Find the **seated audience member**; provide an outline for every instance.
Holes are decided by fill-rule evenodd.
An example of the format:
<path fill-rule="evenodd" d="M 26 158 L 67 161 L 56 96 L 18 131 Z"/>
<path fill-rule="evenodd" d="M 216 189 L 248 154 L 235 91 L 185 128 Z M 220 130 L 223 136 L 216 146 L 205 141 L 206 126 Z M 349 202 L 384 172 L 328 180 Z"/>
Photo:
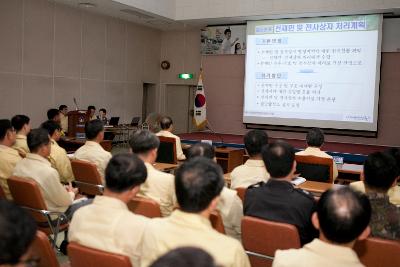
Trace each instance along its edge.
<path fill-rule="evenodd" d="M 182 164 L 176 172 L 175 183 L 176 193 L 180 209 L 173 211 L 170 217 L 153 219 L 146 228 L 143 239 L 142 256 L 141 266 L 148 266 L 161 255 L 173 249 L 184 246 L 192 246 L 200 248 L 204 250 L 214 257 L 216 264 L 227 267 L 246 267 L 250 266 L 248 258 L 240 242 L 232 238 L 222 234 L 213 229 L 209 220 L 209 215 L 215 210 L 219 200 L 219 196 L 224 186 L 223 174 L 221 168 L 211 160 L 203 157 L 196 157 Z"/>
<path fill-rule="evenodd" d="M 112 156 L 110 152 L 106 151 L 100 144 L 104 138 L 104 126 L 101 121 L 96 119 L 86 122 L 85 127 L 85 131 L 87 142 L 75 152 L 74 157 L 79 160 L 83 160 L 91 162 L 95 164 L 99 173 L 102 178 L 104 184 L 104 176 L 106 167 L 108 163 Z"/>
<path fill-rule="evenodd" d="M 13 127 L 17 134 L 16 135 L 16 139 L 13 148 L 17 150 L 22 157 L 23 157 L 27 156 L 25 155 L 30 152 L 27 143 L 27 136 L 31 129 L 30 124 L 30 118 L 24 115 L 16 115 L 11 119 L 11 123 Z"/>
<path fill-rule="evenodd" d="M 249 187 L 246 192 L 244 203 L 244 215 L 250 216 L 272 221 L 291 224 L 296 226 L 299 232 L 301 243 L 305 244 L 311 241 L 317 236 L 317 232 L 311 222 L 311 215 L 315 210 L 316 204 L 313 195 L 306 191 L 296 188 L 292 185 L 291 180 L 295 177 L 296 165 L 294 149 L 290 144 L 282 141 L 278 141 L 269 145 L 262 150 L 262 154 L 263 160 L 271 177 L 266 183 L 261 182 Z"/>
<path fill-rule="evenodd" d="M 313 128 L 308 131 L 306 138 L 307 146 L 307 148 L 303 151 L 297 152 L 296 155 L 314 156 L 324 158 L 329 158 L 333 159 L 334 158 L 320 149 L 322 146 L 324 142 L 324 135 L 323 131 L 319 128 Z M 337 166 L 335 162 L 333 162 L 333 179 L 337 179 L 338 173 Z"/>
<path fill-rule="evenodd" d="M 87 109 L 87 113 L 89 117 L 90 122 L 92 120 L 96 120 L 97 118 L 96 114 L 95 116 L 96 110 L 95 106 L 91 105 L 90 106 L 89 105 Z"/>
<path fill-rule="evenodd" d="M 54 121 L 58 123 L 61 123 L 61 117 L 60 113 L 61 114 L 59 110 L 57 109 L 52 108 L 47 111 L 47 116 L 48 120 L 50 120 Z"/>
<path fill-rule="evenodd" d="M 165 254 L 152 263 L 150 267 L 189 267 L 187 266 L 194 267 L 217 267 L 213 258 L 208 253 L 201 249 L 194 247 L 180 247 L 169 252 Z"/>
<path fill-rule="evenodd" d="M 0 184 L 5 194 L 7 199 L 11 200 L 12 198 L 8 188 L 7 179 L 12 176 L 12 173 L 16 164 L 22 159 L 17 150 L 13 149 L 12 147 L 15 142 L 16 138 L 16 134 L 11 124 L 10 120 L 5 119 L 1 119 L 0 122 Z"/>
<path fill-rule="evenodd" d="M 0 200 L 0 266 L 37 266 L 38 260 L 34 259 L 30 248 L 36 236 L 36 223 L 26 211 L 13 203 L 5 200 Z"/>
<path fill-rule="evenodd" d="M 217 208 L 222 218 L 226 234 L 240 240 L 241 238 L 241 220 L 243 216 L 243 207 L 241 199 L 237 196 L 237 192 L 228 188 L 224 186 L 221 192 L 220 196 L 220 200 L 218 203 Z M 200 156 L 208 158 L 212 160 L 216 161 L 215 156 L 214 148 L 210 144 L 204 143 L 197 143 L 191 147 L 188 151 L 188 159 Z"/>
<path fill-rule="evenodd" d="M 398 185 L 397 187 L 397 182 L 393 184 L 393 186 L 388 190 L 387 194 L 389 197 L 389 201 L 394 205 L 399 206 L 400 204 L 400 188 Z M 363 193 L 365 193 L 365 188 L 364 177 L 365 176 L 361 175 L 361 181 L 358 181 L 350 183 L 350 187 L 354 189 Z M 393 156 L 396 160 L 398 168 L 400 169 L 400 149 L 396 148 L 391 148 L 384 152 L 386 152 Z"/>
<path fill-rule="evenodd" d="M 145 165 L 136 155 L 124 153 L 115 156 L 111 159 L 106 169 L 106 186 L 103 196 L 96 196 L 92 204 L 82 208 L 76 212 L 69 228 L 69 238 L 70 242 L 74 241 L 84 246 L 105 251 L 112 253 L 124 255 L 129 257 L 133 266 L 140 266 L 140 247 L 145 226 L 150 220 L 143 216 L 134 214 L 128 209 L 127 204 L 138 193 L 140 185 L 146 180 L 147 173 Z"/>
<path fill-rule="evenodd" d="M 147 130 L 140 130 L 135 132 L 129 142 L 132 152 L 138 155 L 144 162 L 147 169 L 147 178 L 145 183 L 140 188 L 138 196 L 150 198 L 159 203 L 162 215 L 165 216 L 169 216 L 176 206 L 176 199 L 174 187 L 174 176 L 171 174 L 159 171 L 153 166 L 157 157 L 157 150 L 159 146 L 159 140 L 156 135 Z"/>
<path fill-rule="evenodd" d="M 74 212 L 82 206 L 88 204 L 88 201 L 82 200 L 75 203 L 73 202 L 77 194 L 78 190 L 69 185 L 63 186 L 60 182 L 58 171 L 51 167 L 51 163 L 47 160 L 51 152 L 51 144 L 48 132 L 44 129 L 40 128 L 31 131 L 28 135 L 27 140 L 31 153 L 27 154 L 26 158 L 18 162 L 12 175 L 33 180 L 38 184 L 47 207 L 51 211 L 64 212 L 68 219 L 71 219 Z"/>
<path fill-rule="evenodd" d="M 60 180 L 63 183 L 68 183 L 74 181 L 74 177 L 70 161 L 64 148 L 60 147 L 57 143 L 61 136 L 61 128 L 59 124 L 54 121 L 49 120 L 41 124 L 41 128 L 47 130 L 50 136 L 51 148 L 51 152 L 49 158 L 49 160 L 53 168 L 57 170 L 59 174 Z"/>
<path fill-rule="evenodd" d="M 103 123 L 105 125 L 109 124 L 108 123 L 107 113 L 106 109 L 102 108 L 99 110 L 99 114 L 98 119 L 100 119 Z"/>
<path fill-rule="evenodd" d="M 269 179 L 269 175 L 262 160 L 261 151 L 264 146 L 268 144 L 268 134 L 261 130 L 251 130 L 245 135 L 244 140 L 245 147 L 249 158 L 244 164 L 235 168 L 231 173 L 231 188 L 234 189 L 241 187 L 246 188 L 251 185 L 257 183 L 261 182 L 265 182 Z"/>
<path fill-rule="evenodd" d="M 376 152 L 371 154 L 370 154 L 364 163 L 364 181 L 366 194 L 370 201 L 372 209 L 372 216 L 370 224 L 372 235 L 375 236 L 387 239 L 400 239 L 400 207 L 397 207 L 389 202 L 389 198 L 387 194 L 388 190 L 396 184 L 399 176 L 399 169 L 394 158 L 390 155 L 382 152 Z"/>
<path fill-rule="evenodd" d="M 145 124 L 148 128 L 147 129 L 154 133 L 156 133 L 160 131 L 160 122 L 161 118 L 162 118 L 160 114 L 158 113 L 153 112 L 148 115 L 147 116 L 143 125 L 142 124 L 142 128 Z"/>
<path fill-rule="evenodd" d="M 368 225 L 371 215 L 371 207 L 366 196 L 356 192 L 346 186 L 341 188 L 329 190 L 323 193 L 317 205 L 317 212 L 312 215 L 312 221 L 314 226 L 320 231 L 319 238 L 314 239 L 311 243 L 307 244 L 301 249 L 277 250 L 272 267 L 300 267 L 304 266 L 311 267 L 318 267 L 322 266 L 327 267 L 341 266 L 352 267 L 360 267 L 364 266 L 359 260 L 357 255 L 352 249 L 356 241 L 367 238 L 370 232 Z"/>
<path fill-rule="evenodd" d="M 180 138 L 172 133 L 173 129 L 173 123 L 171 118 L 169 117 L 162 117 L 160 121 L 160 126 L 161 130 L 155 135 L 160 136 L 174 138 L 176 141 L 176 149 L 177 159 L 180 160 L 185 160 L 186 158 L 182 150 L 182 148 Z"/>
<path fill-rule="evenodd" d="M 65 105 L 61 105 L 59 106 L 60 122 L 61 128 L 64 133 L 67 133 L 68 131 L 68 107 Z"/>

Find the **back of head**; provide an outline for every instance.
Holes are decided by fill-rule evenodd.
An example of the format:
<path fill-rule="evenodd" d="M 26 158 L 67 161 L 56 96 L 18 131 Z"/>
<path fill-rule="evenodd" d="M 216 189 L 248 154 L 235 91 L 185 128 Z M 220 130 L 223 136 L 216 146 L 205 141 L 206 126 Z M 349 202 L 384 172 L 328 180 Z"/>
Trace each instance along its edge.
<path fill-rule="evenodd" d="M 145 154 L 154 149 L 158 149 L 160 142 L 158 137 L 153 133 L 147 130 L 139 130 L 134 133 L 129 141 L 129 144 L 131 148 L 133 153 L 140 154 Z"/>
<path fill-rule="evenodd" d="M 250 130 L 244 137 L 244 142 L 246 150 L 250 157 L 253 157 L 261 154 L 261 151 L 264 146 L 268 144 L 268 137 L 267 133 L 261 130 Z"/>
<path fill-rule="evenodd" d="M 4 140 L 8 131 L 13 129 L 12 125 L 10 120 L 6 119 L 0 119 L 0 141 Z"/>
<path fill-rule="evenodd" d="M 52 120 L 48 120 L 48 121 L 42 123 L 40 127 L 46 130 L 51 137 L 57 129 L 58 130 L 61 131 L 61 127 L 60 124 Z"/>
<path fill-rule="evenodd" d="M 113 192 L 118 193 L 124 192 L 129 190 L 145 182 L 147 175 L 147 170 L 142 160 L 139 159 L 137 155 L 133 154 L 126 153 L 122 153 L 116 155 L 112 157 L 107 166 L 105 171 L 105 175 L 106 185 L 107 189 Z"/>
<path fill-rule="evenodd" d="M 29 148 L 32 153 L 36 153 L 40 148 L 41 146 L 49 144 L 50 140 L 48 131 L 42 128 L 38 128 L 30 131 L 30 132 L 27 136 L 27 143 Z"/>
<path fill-rule="evenodd" d="M 367 187 L 367 188 L 375 190 L 384 192 L 388 191 L 395 181 L 399 174 L 399 169 L 397 165 L 396 161 L 392 156 L 387 153 L 381 152 L 376 152 L 369 155 L 364 163 L 364 181 Z"/>
<path fill-rule="evenodd" d="M 211 255 L 199 248 L 191 247 L 181 247 L 170 251 L 159 258 L 149 266 L 152 267 L 189 267 L 187 266 L 194 267 L 216 267 L 215 262 Z"/>
<path fill-rule="evenodd" d="M 36 223 L 28 213 L 13 203 L 6 200 L 0 200 L 0 265 L 13 265 L 18 263 L 23 255 L 24 255 L 35 238 L 36 230 Z"/>
<path fill-rule="evenodd" d="M 360 192 L 354 192 L 351 188 L 343 186 L 337 189 L 331 189 L 323 193 L 317 205 L 317 211 L 320 229 L 326 238 L 330 241 L 339 244 L 344 244 L 352 242 L 361 235 L 368 225 L 371 217 L 371 207 L 368 198 Z"/>
<path fill-rule="evenodd" d="M 88 140 L 92 140 L 96 138 L 100 132 L 102 132 L 104 129 L 104 125 L 102 121 L 98 119 L 94 120 L 93 120 L 86 122 L 85 127 L 85 133 L 86 137 Z"/>
<path fill-rule="evenodd" d="M 49 109 L 47 112 L 47 116 L 48 120 L 55 120 L 58 115 L 59 115 L 60 111 L 57 109 L 51 108 L 53 109 Z"/>
<path fill-rule="evenodd" d="M 204 143 L 200 142 L 202 143 L 197 143 L 189 148 L 187 155 L 187 158 L 190 159 L 194 158 L 199 156 L 208 158 L 209 159 L 214 159 L 215 155 L 215 152 L 214 147 L 207 143 Z"/>
<path fill-rule="evenodd" d="M 166 130 L 170 128 L 173 123 L 172 119 L 170 117 L 166 116 L 164 117 L 162 117 L 160 121 L 160 126 L 162 130 Z"/>
<path fill-rule="evenodd" d="M 99 111 L 99 112 L 103 112 L 105 115 L 107 112 L 105 108 L 101 108 Z"/>
<path fill-rule="evenodd" d="M 286 142 L 282 141 L 277 141 L 273 143 L 266 146 L 262 149 L 262 157 L 265 165 L 272 178 L 281 178 L 285 177 L 291 173 L 295 159 L 295 153 L 294 149 L 291 145 Z"/>
<path fill-rule="evenodd" d="M 11 123 L 13 127 L 16 131 L 20 131 L 23 127 L 24 125 L 29 124 L 30 120 L 30 118 L 28 116 L 24 115 L 16 115 L 11 119 Z"/>
<path fill-rule="evenodd" d="M 88 111 L 92 110 L 96 110 L 95 106 L 91 105 L 89 105 L 87 109 Z"/>
<path fill-rule="evenodd" d="M 394 148 L 390 148 L 385 151 L 385 153 L 386 153 L 392 156 L 396 161 L 397 166 L 398 166 L 400 172 L 400 149 L 398 148 L 392 147 Z"/>
<path fill-rule="evenodd" d="M 319 128 L 314 128 L 310 129 L 306 136 L 307 144 L 308 146 L 313 147 L 320 147 L 323 145 L 324 141 L 324 135 L 323 131 Z"/>
<path fill-rule="evenodd" d="M 61 111 L 68 108 L 66 105 L 63 104 L 59 106 L 59 111 Z"/>
<path fill-rule="evenodd" d="M 182 164 L 177 170 L 175 174 L 175 187 L 177 199 L 181 209 L 186 212 L 194 213 L 198 213 L 207 209 L 213 199 L 217 197 L 221 192 L 224 185 L 223 174 L 220 166 L 211 160 L 204 157 L 196 157 Z"/>

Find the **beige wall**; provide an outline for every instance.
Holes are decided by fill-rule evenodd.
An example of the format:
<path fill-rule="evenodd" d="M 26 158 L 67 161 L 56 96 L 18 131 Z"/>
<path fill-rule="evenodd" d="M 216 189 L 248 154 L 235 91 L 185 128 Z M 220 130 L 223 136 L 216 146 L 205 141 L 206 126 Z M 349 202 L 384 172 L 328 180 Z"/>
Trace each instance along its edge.
<path fill-rule="evenodd" d="M 0 0 L 0 118 L 9 118 L 18 113 L 30 115 L 34 128 L 45 119 L 47 108 L 57 107 L 61 104 L 67 104 L 70 109 L 74 109 L 72 97 L 76 97 L 81 109 L 92 103 L 98 108 L 105 107 L 111 115 L 120 116 L 122 121 L 130 121 L 133 115 L 141 116 L 142 94 L 142 82 L 158 84 L 160 79 L 159 64 L 161 45 L 161 32 L 117 19 L 98 15 L 45 0 Z"/>

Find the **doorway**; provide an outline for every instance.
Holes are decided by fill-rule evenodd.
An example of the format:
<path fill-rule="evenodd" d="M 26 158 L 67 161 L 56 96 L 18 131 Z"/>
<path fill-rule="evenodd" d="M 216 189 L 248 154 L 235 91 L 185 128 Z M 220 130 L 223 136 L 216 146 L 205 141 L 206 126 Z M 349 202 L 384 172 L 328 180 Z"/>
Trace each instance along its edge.
<path fill-rule="evenodd" d="M 144 122 L 148 115 L 157 111 L 157 107 L 156 102 L 157 104 L 156 93 L 156 85 L 151 83 L 143 83 L 143 91 L 142 110 L 142 122 Z"/>

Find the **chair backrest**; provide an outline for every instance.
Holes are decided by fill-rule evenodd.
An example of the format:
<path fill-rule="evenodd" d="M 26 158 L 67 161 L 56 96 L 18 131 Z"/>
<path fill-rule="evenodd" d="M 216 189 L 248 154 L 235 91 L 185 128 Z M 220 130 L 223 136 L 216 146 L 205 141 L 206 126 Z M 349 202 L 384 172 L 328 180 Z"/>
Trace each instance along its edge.
<path fill-rule="evenodd" d="M 91 162 L 80 160 L 75 159 L 71 160 L 71 164 L 76 183 L 81 192 L 91 195 L 102 195 L 102 189 L 100 188 L 103 184 L 102 179 L 99 173 L 95 164 Z"/>
<path fill-rule="evenodd" d="M 40 231 L 37 231 L 35 240 L 34 241 L 32 246 L 32 250 L 33 256 L 39 258 L 40 260 L 38 267 L 58 267 L 60 266 L 57 259 L 55 252 L 52 246 L 49 241 L 48 236 L 44 233 Z"/>
<path fill-rule="evenodd" d="M 6 199 L 6 196 L 4 191 L 1 185 L 0 186 L 0 199 Z"/>
<path fill-rule="evenodd" d="M 223 234 L 225 234 L 225 229 L 224 227 L 222 218 L 219 212 L 218 211 L 214 211 L 210 214 L 210 218 L 209 219 L 213 228 L 217 231 Z"/>
<path fill-rule="evenodd" d="M 300 240 L 297 228 L 293 225 L 269 221 L 247 216 L 244 216 L 242 220 L 242 242 L 245 249 L 249 256 L 252 267 L 267 266 L 272 266 L 273 258 L 276 250 L 280 249 L 301 248 Z"/>
<path fill-rule="evenodd" d="M 128 203 L 128 207 L 130 211 L 136 214 L 142 215 L 147 217 L 152 218 L 162 217 L 161 213 L 160 206 L 157 202 L 151 199 L 140 197 L 136 197 Z"/>
<path fill-rule="evenodd" d="M 297 165 L 296 172 L 300 174 L 300 176 L 305 178 L 309 180 L 322 182 L 333 183 L 333 159 L 313 156 L 300 155 L 296 155 L 295 157 Z"/>
<path fill-rule="evenodd" d="M 243 203 L 244 201 L 247 188 L 241 187 L 239 187 L 235 189 L 237 192 L 237 194 L 242 201 Z"/>
<path fill-rule="evenodd" d="M 120 255 L 99 250 L 90 248 L 80 245 L 75 242 L 71 242 L 68 246 L 68 254 L 72 267 L 107 267 L 111 266 L 126 267 L 130 267 L 132 266 L 128 257 L 123 255 Z"/>
<path fill-rule="evenodd" d="M 158 149 L 158 153 L 157 157 L 156 162 L 167 163 L 173 164 L 177 164 L 176 145 L 176 140 L 175 138 L 159 136 L 160 144 Z"/>
<path fill-rule="evenodd" d="M 11 194 L 13 198 L 13 200 L 17 205 L 37 210 L 47 210 L 47 206 L 45 202 L 41 191 L 38 184 L 32 179 L 28 178 L 23 178 L 15 176 L 11 176 L 7 181 L 9 188 Z M 44 216 L 37 212 L 31 211 L 32 215 L 37 222 L 47 222 L 47 220 Z"/>
<path fill-rule="evenodd" d="M 396 267 L 400 266 L 400 241 L 396 240 L 388 240 L 372 237 L 370 237 L 365 240 L 359 241 L 356 242 L 354 249 L 359 257 L 361 262 L 367 267 Z"/>

